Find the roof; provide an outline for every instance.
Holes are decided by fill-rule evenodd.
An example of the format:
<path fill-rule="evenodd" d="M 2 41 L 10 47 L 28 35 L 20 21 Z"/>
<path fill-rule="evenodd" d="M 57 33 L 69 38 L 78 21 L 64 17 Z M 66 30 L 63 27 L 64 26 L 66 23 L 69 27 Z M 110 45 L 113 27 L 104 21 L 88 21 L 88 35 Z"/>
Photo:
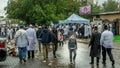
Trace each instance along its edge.
<path fill-rule="evenodd" d="M 111 12 L 107 12 L 96 14 L 94 15 L 107 15 L 116 14 L 120 14 L 120 11 L 115 11 Z"/>
<path fill-rule="evenodd" d="M 77 15 L 73 13 L 70 17 L 66 19 L 66 22 L 69 23 L 78 23 L 83 24 L 81 23 L 89 24 L 89 20 L 81 17 L 82 16 Z"/>

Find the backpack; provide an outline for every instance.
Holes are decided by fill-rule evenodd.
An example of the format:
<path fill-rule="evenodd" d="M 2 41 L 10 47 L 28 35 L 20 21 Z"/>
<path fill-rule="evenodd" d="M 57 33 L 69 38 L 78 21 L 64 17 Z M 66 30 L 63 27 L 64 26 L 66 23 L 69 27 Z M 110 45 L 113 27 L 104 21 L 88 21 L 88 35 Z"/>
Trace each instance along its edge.
<path fill-rule="evenodd" d="M 42 31 L 41 36 L 41 42 L 44 43 L 49 43 L 50 41 L 50 35 L 49 31 L 46 32 Z"/>
<path fill-rule="evenodd" d="M 70 38 L 69 41 L 69 48 L 71 49 L 75 49 L 77 45 L 76 46 L 76 42 L 77 44 L 76 39 L 74 39 Z"/>
<path fill-rule="evenodd" d="M 63 38 L 63 36 L 61 32 L 60 34 L 60 40 L 64 39 Z"/>

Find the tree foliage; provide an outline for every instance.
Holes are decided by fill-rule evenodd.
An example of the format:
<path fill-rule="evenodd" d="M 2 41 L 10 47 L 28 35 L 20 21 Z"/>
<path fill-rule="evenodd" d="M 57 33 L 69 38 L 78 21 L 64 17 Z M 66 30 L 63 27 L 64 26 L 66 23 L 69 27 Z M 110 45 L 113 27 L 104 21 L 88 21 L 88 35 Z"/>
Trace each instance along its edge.
<path fill-rule="evenodd" d="M 110 0 L 106 1 L 102 4 L 103 8 L 103 12 L 107 12 L 118 11 L 118 2 L 117 2 L 114 0 Z"/>
<path fill-rule="evenodd" d="M 92 15 L 97 14 L 101 12 L 101 6 L 100 6 L 97 4 L 93 4 L 91 5 L 92 7 Z"/>
<path fill-rule="evenodd" d="M 58 22 L 58 20 L 64 19 L 66 18 L 74 12 L 74 13 L 78 14 L 78 10 L 81 5 L 81 3 L 76 1 L 70 0 L 10 0 L 8 3 L 7 7 L 5 8 L 8 19 L 9 18 L 19 19 L 24 21 L 28 24 L 36 24 L 34 23 L 41 24 L 48 24 L 51 22 L 49 21 Z"/>

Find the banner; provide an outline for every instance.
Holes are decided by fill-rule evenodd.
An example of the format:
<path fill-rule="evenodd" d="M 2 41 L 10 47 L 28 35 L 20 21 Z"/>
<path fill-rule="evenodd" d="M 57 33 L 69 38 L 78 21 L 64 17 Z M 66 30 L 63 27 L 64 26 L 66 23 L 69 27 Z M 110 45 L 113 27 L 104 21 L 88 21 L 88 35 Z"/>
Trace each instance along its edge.
<path fill-rule="evenodd" d="M 91 14 L 91 6 L 83 6 L 85 7 L 80 7 L 79 14 L 80 12 L 80 16 L 81 15 Z"/>

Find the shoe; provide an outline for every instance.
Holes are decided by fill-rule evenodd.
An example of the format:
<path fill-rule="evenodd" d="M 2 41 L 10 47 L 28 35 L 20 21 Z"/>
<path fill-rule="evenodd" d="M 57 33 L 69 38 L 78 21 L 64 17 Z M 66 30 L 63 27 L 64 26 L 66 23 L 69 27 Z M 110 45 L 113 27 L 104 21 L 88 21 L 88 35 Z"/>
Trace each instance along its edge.
<path fill-rule="evenodd" d="M 58 57 L 54 56 L 55 59 Z"/>
<path fill-rule="evenodd" d="M 115 63 L 115 61 L 112 61 L 112 65 L 116 64 Z"/>
<path fill-rule="evenodd" d="M 95 64 L 92 62 L 90 62 L 90 64 Z"/>
<path fill-rule="evenodd" d="M 30 57 L 27 58 L 30 59 Z"/>
<path fill-rule="evenodd" d="M 19 63 L 22 64 L 22 60 L 20 60 Z"/>
<path fill-rule="evenodd" d="M 100 63 L 95 64 L 98 66 L 99 64 Z"/>
<path fill-rule="evenodd" d="M 105 65 L 106 63 L 107 62 L 103 62 L 101 63 Z"/>
<path fill-rule="evenodd" d="M 75 61 L 73 61 L 73 64 L 75 64 Z"/>
<path fill-rule="evenodd" d="M 42 61 L 45 63 L 46 61 L 47 60 Z"/>
<path fill-rule="evenodd" d="M 26 62 L 26 59 L 24 57 L 23 61 Z"/>

